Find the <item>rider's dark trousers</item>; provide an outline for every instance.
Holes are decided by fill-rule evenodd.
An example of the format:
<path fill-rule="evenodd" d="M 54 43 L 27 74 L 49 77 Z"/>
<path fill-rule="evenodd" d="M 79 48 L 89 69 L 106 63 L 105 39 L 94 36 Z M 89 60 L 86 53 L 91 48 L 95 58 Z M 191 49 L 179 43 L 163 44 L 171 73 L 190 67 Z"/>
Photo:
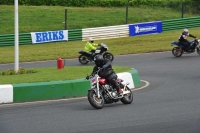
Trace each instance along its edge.
<path fill-rule="evenodd" d="M 106 78 L 111 85 L 118 90 L 119 88 L 119 84 L 117 82 L 117 78 L 118 78 L 116 74 L 114 73 L 111 74 L 107 76 L 109 77 Z"/>
<path fill-rule="evenodd" d="M 190 42 L 180 42 L 180 43 L 183 47 L 184 48 L 188 49 L 190 46 Z"/>

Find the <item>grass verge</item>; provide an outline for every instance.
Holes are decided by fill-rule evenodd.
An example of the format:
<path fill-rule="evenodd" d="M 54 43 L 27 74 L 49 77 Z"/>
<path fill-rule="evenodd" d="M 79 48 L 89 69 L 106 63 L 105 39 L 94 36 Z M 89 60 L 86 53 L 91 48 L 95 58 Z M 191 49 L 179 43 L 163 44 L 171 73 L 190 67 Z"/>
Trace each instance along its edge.
<path fill-rule="evenodd" d="M 41 31 L 62 30 L 65 28 L 63 22 L 65 22 L 65 9 L 67 9 L 67 30 L 74 29 L 80 29 L 93 27 L 97 27 L 117 25 L 126 24 L 126 7 L 81 7 L 76 7 L 52 6 L 19 6 L 19 33 L 37 32 Z M 143 22 L 157 21 L 173 19 L 181 18 L 181 12 L 174 9 L 168 8 L 159 7 L 143 6 L 137 7 L 129 7 L 128 12 L 128 24 Z M 6 5 L 0 5 L 0 34 L 14 34 L 14 6 Z M 198 14 L 186 13 L 184 15 L 185 18 L 189 17 L 198 16 Z"/>
<path fill-rule="evenodd" d="M 53 81 L 64 80 L 70 80 L 84 78 L 88 75 L 91 74 L 93 67 L 91 66 L 75 66 L 71 67 L 65 67 L 65 68 L 60 70 L 55 67 L 41 68 L 36 68 L 37 72 L 37 73 L 24 74 L 10 75 L 0 75 L 0 84 L 11 84 L 22 83 L 41 82 Z M 113 68 L 116 73 L 125 72 L 131 70 L 131 67 L 121 66 L 113 66 Z M 1 74 L 3 72 L 1 71 L 0 71 Z"/>

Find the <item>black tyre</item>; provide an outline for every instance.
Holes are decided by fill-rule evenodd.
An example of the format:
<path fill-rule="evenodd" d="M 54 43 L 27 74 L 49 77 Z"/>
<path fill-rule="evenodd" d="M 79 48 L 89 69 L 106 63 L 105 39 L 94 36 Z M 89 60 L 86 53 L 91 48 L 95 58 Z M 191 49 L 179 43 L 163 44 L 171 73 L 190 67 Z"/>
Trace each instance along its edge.
<path fill-rule="evenodd" d="M 88 93 L 88 100 L 91 105 L 95 108 L 98 109 L 102 109 L 104 105 L 104 97 L 103 99 L 102 94 L 100 94 L 100 98 L 98 98 L 95 92 L 93 91 L 95 90 L 89 90 Z"/>
<path fill-rule="evenodd" d="M 114 58 L 113 54 L 109 52 L 105 52 L 103 55 L 104 60 L 105 59 L 109 59 L 107 60 L 113 61 L 114 59 Z"/>
<path fill-rule="evenodd" d="M 179 47 L 174 47 L 172 50 L 172 54 L 176 57 L 180 57 L 183 53 L 182 50 L 181 52 Z"/>
<path fill-rule="evenodd" d="M 128 90 L 131 92 L 129 93 L 124 95 L 123 98 L 120 99 L 123 104 L 131 104 L 133 100 L 133 94 L 131 90 L 127 87 L 127 91 Z"/>
<path fill-rule="evenodd" d="M 197 50 L 197 52 L 200 56 L 200 49 L 198 47 Z"/>
<path fill-rule="evenodd" d="M 86 64 L 90 61 L 88 61 L 88 57 L 84 55 L 80 55 L 79 58 L 79 62 L 82 64 Z"/>

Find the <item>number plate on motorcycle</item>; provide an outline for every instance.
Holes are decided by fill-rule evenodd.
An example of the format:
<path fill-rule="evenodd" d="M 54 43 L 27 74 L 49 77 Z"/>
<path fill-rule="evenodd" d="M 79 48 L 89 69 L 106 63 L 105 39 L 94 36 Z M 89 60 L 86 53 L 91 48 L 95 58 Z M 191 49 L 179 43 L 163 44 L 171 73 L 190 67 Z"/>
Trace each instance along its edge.
<path fill-rule="evenodd" d="M 100 50 L 96 50 L 95 53 L 100 53 Z"/>
<path fill-rule="evenodd" d="M 95 76 L 91 78 L 90 81 L 90 82 L 92 86 L 97 83 L 97 77 Z"/>

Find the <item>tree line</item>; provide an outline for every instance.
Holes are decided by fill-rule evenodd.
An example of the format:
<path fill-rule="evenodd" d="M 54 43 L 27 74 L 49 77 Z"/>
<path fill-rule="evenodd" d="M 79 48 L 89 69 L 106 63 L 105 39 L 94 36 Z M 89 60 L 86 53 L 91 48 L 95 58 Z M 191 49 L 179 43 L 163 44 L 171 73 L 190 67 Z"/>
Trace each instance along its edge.
<path fill-rule="evenodd" d="M 174 3 L 187 2 L 192 2 L 199 3 L 200 1 L 200 0 L 18 0 L 19 5 L 32 6 L 58 6 L 75 7 L 86 7 L 90 6 L 107 7 L 121 7 L 129 5 L 130 6 L 139 6 L 144 5 L 153 6 L 157 6 L 168 7 Z M 14 0 L 1 0 L 0 3 L 0 5 L 14 5 Z"/>

